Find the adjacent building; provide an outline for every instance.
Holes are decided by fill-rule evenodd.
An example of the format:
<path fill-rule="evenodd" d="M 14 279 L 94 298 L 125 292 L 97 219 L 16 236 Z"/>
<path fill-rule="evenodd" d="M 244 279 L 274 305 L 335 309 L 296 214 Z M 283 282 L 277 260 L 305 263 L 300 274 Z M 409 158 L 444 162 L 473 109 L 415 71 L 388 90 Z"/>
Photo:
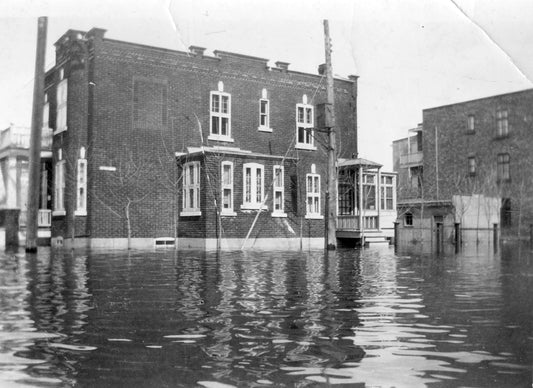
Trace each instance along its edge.
<path fill-rule="evenodd" d="M 56 43 L 56 64 L 46 75 L 45 88 L 49 109 L 48 123 L 53 130 L 53 170 L 52 237 L 55 244 L 66 242 L 84 246 L 139 247 L 172 244 L 176 236 L 182 247 L 217 247 L 227 248 L 256 247 L 323 246 L 327 177 L 327 137 L 322 125 L 326 108 L 325 75 L 294 72 L 285 61 L 269 66 L 267 59 L 221 51 L 207 56 L 204 48 L 191 46 L 188 53 L 108 39 L 102 29 L 94 28 L 88 32 L 69 30 Z M 337 141 L 339 158 L 350 159 L 357 157 L 357 76 L 334 80 Z"/>
<path fill-rule="evenodd" d="M 28 195 L 28 191 L 30 132 L 28 127 L 12 125 L 0 132 L 0 228 L 3 224 L 4 212 L 15 210 L 19 213 L 18 223 L 21 227 L 20 241 L 25 237 L 24 229 L 27 215 L 26 211 Z M 44 125 L 42 131 L 41 154 L 41 178 L 39 202 L 38 224 L 39 228 L 38 235 L 40 243 L 46 243 L 50 236 L 51 216 L 51 186 L 50 182 L 52 133 L 48 126 Z M 46 118 L 49 109 L 46 104 L 44 113 Z"/>
<path fill-rule="evenodd" d="M 533 89 L 520 91 L 423 110 L 423 123 L 411 131 L 411 136 L 393 142 L 394 168 L 398 175 L 398 209 L 402 226 L 411 226 L 419 218 L 425 220 L 427 226 L 447 220 L 450 227 L 456 222 L 466 229 L 492 229 L 496 226 L 505 234 L 522 234 L 533 221 L 533 158 L 532 154 L 533 144 Z M 425 215 L 418 217 L 425 210 Z"/>

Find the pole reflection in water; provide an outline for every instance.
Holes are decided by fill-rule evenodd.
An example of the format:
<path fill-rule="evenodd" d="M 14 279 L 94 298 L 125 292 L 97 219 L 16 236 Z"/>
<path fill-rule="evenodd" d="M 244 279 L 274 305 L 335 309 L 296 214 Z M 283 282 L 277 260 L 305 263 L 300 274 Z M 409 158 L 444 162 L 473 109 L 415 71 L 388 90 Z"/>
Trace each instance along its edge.
<path fill-rule="evenodd" d="M 530 297 L 533 275 L 531 250 L 503 245 L 498 253 L 483 248 L 450 255 L 423 253 L 395 254 L 390 247 L 325 252 L 126 252 L 75 254 L 40 251 L 38 255 L 4 255 L 0 257 L 0 386 L 17 384 L 33 386 L 221 386 L 307 386 L 326 385 L 414 387 L 432 385 L 443 387 L 510 387 L 531 385 L 533 303 Z"/>

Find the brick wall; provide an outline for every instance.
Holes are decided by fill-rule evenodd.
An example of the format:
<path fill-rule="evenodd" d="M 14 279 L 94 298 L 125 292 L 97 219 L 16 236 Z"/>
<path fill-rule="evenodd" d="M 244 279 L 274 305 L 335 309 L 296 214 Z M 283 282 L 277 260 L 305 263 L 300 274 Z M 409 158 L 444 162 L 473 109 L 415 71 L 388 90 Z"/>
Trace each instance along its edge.
<path fill-rule="evenodd" d="M 81 227 L 90 238 L 125 237 L 124 205 L 132 200 L 130 208 L 133 237 L 174 236 L 174 210 L 181 211 L 181 187 L 173 153 L 186 151 L 187 147 L 202 145 L 200 131 L 206 146 L 235 147 L 267 155 L 288 156 L 299 160 L 293 174 L 299 178 L 298 189 L 304 193 L 300 207 L 305 206 L 305 174 L 310 172 L 312 162 L 317 166 L 323 192 L 326 186 L 324 134 L 316 133 L 316 151 L 294 149 L 296 106 L 306 93 L 310 105 L 325 102 L 325 80 L 319 76 L 265 67 L 266 60 L 221 52 L 217 59 L 100 38 L 103 31 L 92 31 L 86 43 L 89 57 L 88 64 L 69 75 L 68 132 L 54 138 L 54 149 L 67 147 L 73 153 L 78 144 L 87 144 L 89 164 L 89 190 L 87 223 Z M 348 157 L 357 154 L 356 80 L 335 80 L 338 141 L 341 156 Z M 210 91 L 216 91 L 220 80 L 224 86 L 224 92 L 231 94 L 231 134 L 234 142 L 208 141 Z M 142 80 L 144 84 L 165 85 L 164 120 L 144 120 L 140 126 L 134 118 L 134 80 Z M 202 218 L 180 219 L 178 230 L 185 235 L 193 237 L 210 237 L 215 233 L 216 223 L 212 194 L 202 190 Z M 235 236 L 248 228 L 256 214 L 240 214 L 239 219 L 224 218 L 222 228 Z M 272 132 L 259 132 L 259 100 L 262 95 L 262 89 L 266 89 L 270 105 L 270 124 Z M 265 215 L 255 229 L 257 233 L 284 236 L 282 221 Z M 242 189 L 242 165 L 235 164 L 235 207 L 238 208 Z M 323 235 L 323 222 L 308 220 L 305 227 L 311 236 Z M 53 227 L 55 235 L 65 234 L 69 227 L 68 216 Z M 306 213 L 304 208 L 288 216 L 291 227 L 299 231 L 297 220 Z M 273 160 L 265 161 L 266 185 L 271 182 Z M 288 172 L 286 167 L 285 202 L 292 200 Z M 123 185 L 115 183 L 132 174 L 136 178 Z M 116 171 L 101 170 L 101 166 L 114 167 Z M 202 188 L 207 186 L 203 175 Z M 59 58 L 69 58 L 62 53 Z M 324 196 L 320 204 L 324 208 Z"/>
<path fill-rule="evenodd" d="M 425 110 L 423 113 L 424 188 L 428 199 L 442 199 L 449 200 L 453 194 L 480 194 L 493 195 L 511 199 L 514 225 L 518 220 L 521 202 L 523 222 L 532 222 L 531 202 L 526 199 L 533 197 L 533 181 L 530 173 L 533 167 L 533 159 L 531 152 L 533 141 L 533 116 L 530 109 L 533 104 L 533 89 L 502 95 Z M 506 152 L 510 157 L 510 181 L 497 182 L 497 155 Z M 496 112 L 500 109 L 506 109 L 508 113 L 509 134 L 504 137 L 496 136 L 497 121 Z M 476 161 L 476 175 L 471 177 L 468 171 L 468 157 L 474 157 Z M 470 114 L 476 118 L 474 131 L 467 131 L 467 119 Z"/>

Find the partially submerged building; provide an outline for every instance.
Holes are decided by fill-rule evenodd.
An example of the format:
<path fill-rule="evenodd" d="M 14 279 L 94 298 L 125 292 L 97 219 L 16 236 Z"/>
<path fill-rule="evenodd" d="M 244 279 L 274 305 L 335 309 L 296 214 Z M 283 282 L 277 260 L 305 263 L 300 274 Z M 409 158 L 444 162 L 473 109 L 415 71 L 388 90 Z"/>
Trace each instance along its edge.
<path fill-rule="evenodd" d="M 22 228 L 18 241 L 23 242 L 25 237 L 25 229 L 27 213 L 28 183 L 29 171 L 28 171 L 30 140 L 30 128 L 21 126 L 11 125 L 0 132 L 0 228 L 2 228 L 8 212 L 15 211 L 18 216 L 18 225 Z M 41 244 L 49 244 L 51 220 L 51 182 L 50 182 L 52 135 L 50 128 L 45 124 L 42 129 L 40 179 L 40 187 L 38 219 L 38 237 Z M 46 118 L 48 106 L 45 106 L 44 113 Z"/>
<path fill-rule="evenodd" d="M 49 122 L 53 130 L 53 169 L 54 181 L 52 231 L 54 243 L 66 242 L 84 246 L 143 247 L 172 243 L 177 236 L 182 247 L 221 247 L 226 248 L 312 246 L 323 247 L 327 152 L 325 131 L 319 126 L 326 97 L 324 75 L 303 73 L 289 69 L 289 63 L 279 62 L 270 67 L 267 59 L 220 51 L 208 56 L 202 47 L 191 46 L 187 53 L 104 38 L 105 30 L 95 28 L 88 32 L 69 30 L 56 43 L 56 64 L 46 75 L 46 92 L 50 106 Z M 357 157 L 357 76 L 334 80 L 337 141 L 340 157 L 348 159 Z"/>
<path fill-rule="evenodd" d="M 533 117 L 531 111 L 533 100 L 533 88 L 523 91 L 495 96 L 423 110 L 423 124 L 410 131 L 413 135 L 393 142 L 394 169 L 398 174 L 398 207 L 400 227 L 413 230 L 419 221 L 421 228 L 434 228 L 440 223 L 449 228 L 448 238 L 452 235 L 455 224 L 459 224 L 464 233 L 477 233 L 481 230 L 492 231 L 496 228 L 506 234 L 521 234 L 533 221 L 533 179 L 531 173 L 533 166 L 532 146 L 533 142 Z"/>

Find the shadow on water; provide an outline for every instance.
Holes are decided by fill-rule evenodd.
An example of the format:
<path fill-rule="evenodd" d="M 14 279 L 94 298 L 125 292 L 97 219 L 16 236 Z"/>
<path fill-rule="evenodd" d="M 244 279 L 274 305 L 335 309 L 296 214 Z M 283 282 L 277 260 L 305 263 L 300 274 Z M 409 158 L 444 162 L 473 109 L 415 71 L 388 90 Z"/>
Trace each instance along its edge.
<path fill-rule="evenodd" d="M 53 386 L 223 386 L 324 386 L 335 384 L 358 386 L 514 387 L 531 385 L 533 303 L 530 297 L 533 275 L 531 250 L 504 243 L 497 253 L 479 244 L 458 254 L 426 252 L 422 246 L 396 252 L 387 246 L 329 252 L 221 252 L 187 251 L 63 253 L 43 250 L 37 255 L 12 254 L 0 256 L 0 325 L 0 385 Z"/>

